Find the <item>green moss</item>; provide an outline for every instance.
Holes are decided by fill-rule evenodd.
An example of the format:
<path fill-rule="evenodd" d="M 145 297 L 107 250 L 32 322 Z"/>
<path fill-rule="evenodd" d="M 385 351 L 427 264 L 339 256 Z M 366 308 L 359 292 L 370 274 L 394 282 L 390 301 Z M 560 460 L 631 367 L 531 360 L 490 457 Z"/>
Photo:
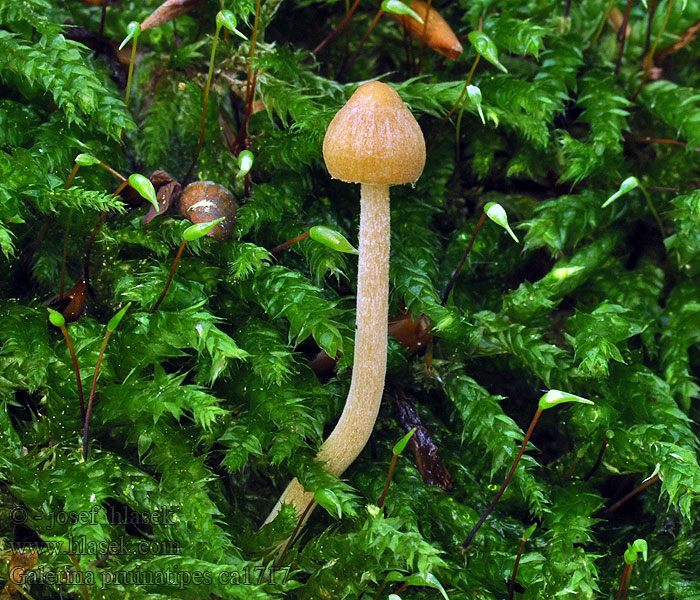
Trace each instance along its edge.
<path fill-rule="evenodd" d="M 522 534 L 536 521 L 516 576 L 515 598 L 612 598 L 618 588 L 626 546 L 638 537 L 649 541 L 649 559 L 634 566 L 629 597 L 700 598 L 698 544 L 700 315 L 698 197 L 700 86 L 697 43 L 684 46 L 660 63 L 638 93 L 648 14 L 642 3 L 632 3 L 630 33 L 618 74 L 616 33 L 607 25 L 592 45 L 608 1 L 574 2 L 566 19 L 563 2 L 549 0 L 465 0 L 434 4 L 465 45 L 456 62 L 406 42 L 399 24 L 383 16 L 350 70 L 344 66 L 374 15 L 372 6 L 360 4 L 348 27 L 315 56 L 312 51 L 343 17 L 345 6 L 331 0 L 263 1 L 254 59 L 249 63 L 255 2 L 200 3 L 185 15 L 141 34 L 131 104 L 123 103 L 123 70 L 108 47 L 123 38 L 128 22 L 144 20 L 160 3 L 128 0 L 107 8 L 103 48 L 96 53 L 77 41 L 98 33 L 102 9 L 81 2 L 0 2 L 0 335 L 0 552 L 5 572 L 28 543 L 60 537 L 69 539 L 92 598 L 357 599 L 388 598 L 504 599 Z M 417 356 L 390 339 L 386 393 L 371 443 L 341 478 L 329 474 L 313 458 L 339 415 L 349 387 L 353 353 L 356 259 L 307 239 L 272 255 L 270 250 L 316 225 L 331 227 L 356 244 L 359 209 L 357 186 L 329 180 L 320 152 L 326 126 L 360 81 L 381 77 L 397 89 L 420 122 L 430 147 L 424 176 L 415 185 L 392 189 L 391 312 L 410 311 L 433 326 Z M 203 146 L 193 178 L 220 182 L 234 194 L 238 214 L 231 241 L 198 240 L 188 244 L 161 308 L 151 314 L 187 225 L 177 208 L 143 226 L 148 205 L 111 196 L 119 181 L 98 166 L 82 166 L 70 189 L 63 189 L 77 154 L 90 153 L 127 175 L 162 169 L 183 178 L 197 146 L 208 61 L 218 8 L 232 9 L 249 41 L 222 35 L 217 51 Z M 82 459 L 80 408 L 71 356 L 60 330 L 50 325 L 44 304 L 58 292 L 65 243 L 67 289 L 82 277 L 85 246 L 102 211 L 107 215 L 92 250 L 85 310 L 69 327 L 87 395 L 108 319 L 129 301 L 133 304 L 111 337 L 97 383 L 88 461 Z M 506 476 L 542 394 L 549 387 L 592 399 L 594 406 L 561 405 L 543 415 L 514 479 L 465 554 L 461 544 Z M 288 481 L 295 476 L 311 490 L 332 491 L 332 511 L 318 507 L 279 565 L 269 554 L 293 532 L 297 521 L 289 509 L 260 529 Z M 67 552 L 42 550 L 23 587 L 37 600 L 84 595 Z M 465 36 L 479 27 L 496 43 L 506 74 L 481 59 L 469 83 L 480 88 L 485 125 L 470 102 L 440 129 L 442 119 L 458 100 L 476 55 Z M 395 402 L 398 395 L 411 401 L 422 423 L 423 454 L 405 451 L 399 458 L 383 512 L 377 509 L 395 443 L 406 431 Z M 487 202 L 502 204 L 523 247 L 487 220 L 445 305 L 441 300 Z M 656 53 L 679 40 L 700 17 L 697 5 L 676 2 Z M 663 223 L 662 235 L 639 188 L 602 207 L 624 179 L 634 176 L 646 187 Z M 244 131 L 247 68 L 258 69 L 256 105 Z M 425 483 L 419 468 L 435 458 L 426 448 L 440 452 L 442 486 Z M 236 152 L 247 146 L 256 156 L 250 179 L 237 178 Z M 600 511 L 655 474 L 653 485 L 612 513 Z M 314 373 L 320 351 L 338 359 L 335 369 Z M 651 37 L 658 35 L 669 3 L 658 4 Z"/>

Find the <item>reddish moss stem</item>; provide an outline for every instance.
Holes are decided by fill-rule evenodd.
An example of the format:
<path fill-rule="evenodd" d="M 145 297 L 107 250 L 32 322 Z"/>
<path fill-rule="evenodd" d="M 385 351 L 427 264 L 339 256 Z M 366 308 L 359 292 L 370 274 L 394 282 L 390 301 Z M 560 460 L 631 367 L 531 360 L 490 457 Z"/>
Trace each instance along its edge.
<path fill-rule="evenodd" d="M 416 71 L 417 75 L 420 75 L 426 44 L 428 22 L 430 17 L 432 4 L 432 0 L 428 0 L 421 38 L 420 52 Z"/>
<path fill-rule="evenodd" d="M 471 81 L 476 68 L 482 55 L 477 54 L 461 93 L 457 100 L 445 117 L 442 119 L 428 145 L 426 150 L 428 153 L 436 141 L 438 136 L 446 124 L 450 117 L 454 114 L 466 95 L 468 87 Z"/>
<path fill-rule="evenodd" d="M 252 81 L 251 85 L 246 87 L 247 90 L 246 95 L 245 111 L 242 125 L 239 130 L 234 143 L 234 154 L 237 154 L 247 147 L 247 142 L 248 124 L 251 116 L 257 80 L 258 72 L 257 70 L 252 73 Z M 250 172 L 246 176 L 245 181 L 249 183 L 249 178 Z M 245 192 L 247 196 L 248 194 L 247 184 Z"/>
<path fill-rule="evenodd" d="M 80 167 L 79 163 L 75 163 L 71 172 L 65 183 L 64 188 L 65 190 L 69 189 Z"/>
<path fill-rule="evenodd" d="M 95 369 L 85 416 L 83 427 L 83 459 L 87 460 L 88 456 L 89 434 L 89 426 L 91 418 L 96 385 L 104 355 L 105 349 L 108 341 L 111 335 L 111 331 L 108 329 L 103 341 L 99 354 Z"/>
<path fill-rule="evenodd" d="M 171 268 L 167 281 L 163 290 L 157 301 L 151 310 L 151 313 L 155 313 L 166 295 L 170 286 L 176 269 L 179 262 L 185 246 L 187 242 L 183 239 L 181 243 Z"/>
<path fill-rule="evenodd" d="M 388 583 L 387 579 L 385 579 L 380 586 L 377 591 L 374 597 L 373 596 L 373 600 L 378 600 L 381 594 L 384 590 L 388 584 Z M 358 600 L 360 600 L 359 597 Z"/>
<path fill-rule="evenodd" d="M 398 458 L 399 455 L 394 454 L 390 463 L 388 474 L 382 494 L 378 503 L 378 507 L 381 508 L 383 507 L 390 485 Z"/>
<path fill-rule="evenodd" d="M 673 6 L 674 0 L 669 0 L 664 20 L 662 26 L 648 55 L 645 52 L 644 61 L 643 59 L 644 70 L 642 79 L 632 99 L 633 103 L 636 100 L 647 80 L 651 72 L 652 67 L 654 63 L 654 56 L 658 43 L 664 32 L 668 23 Z"/>
<path fill-rule="evenodd" d="M 315 505 L 315 501 L 312 500 L 307 506 L 300 517 L 294 530 L 292 534 L 289 538 L 283 550 L 278 559 L 278 563 L 282 559 L 289 549 L 295 540 L 301 527 L 305 520 L 311 509 Z"/>
<path fill-rule="evenodd" d="M 632 564 L 625 564 L 620 581 L 618 591 L 616 595 L 615 600 L 620 600 L 622 597 L 623 590 L 629 588 L 626 588 L 625 584 L 631 574 L 631 570 Z"/>
<path fill-rule="evenodd" d="M 59 296 L 62 299 L 64 295 L 65 287 L 66 265 L 68 236 L 70 229 L 70 220 L 64 236 L 62 253 L 62 257 L 60 281 Z M 73 167 L 65 183 L 64 188 L 65 190 L 69 189 L 81 165 L 76 162 Z"/>
<path fill-rule="evenodd" d="M 499 501 L 512 478 L 524 453 L 533 431 L 543 411 L 538 407 L 524 438 L 521 447 L 511 468 L 504 482 L 494 498 L 482 515 L 477 523 L 470 532 L 462 545 L 463 549 L 467 549 L 473 538 L 485 521 L 497 503 Z"/>
<path fill-rule="evenodd" d="M 83 275 L 86 283 L 89 287 L 89 278 L 90 264 L 91 250 L 97 235 L 107 215 L 107 211 L 103 211 L 93 229 L 85 250 L 83 269 Z"/>
<path fill-rule="evenodd" d="M 520 543 L 516 558 L 512 572 L 511 577 L 508 588 L 508 600 L 513 600 L 514 597 L 515 583 L 518 569 L 524 548 L 528 538 L 523 536 Z"/>
<path fill-rule="evenodd" d="M 366 41 L 385 11 L 380 8 L 375 15 L 375 16 L 369 26 L 359 43 L 357 48 L 348 61 L 343 67 L 337 79 L 342 79 L 345 73 L 351 68 L 358 56 Z"/>
<path fill-rule="evenodd" d="M 119 179 L 123 182 L 127 182 L 127 186 L 128 184 L 127 179 L 122 175 L 118 172 L 101 161 L 98 165 Z M 118 191 L 114 193 L 115 197 L 119 192 L 120 193 L 123 188 L 122 186 Z"/>
<path fill-rule="evenodd" d="M 248 123 L 251 115 L 257 77 L 257 69 L 253 74 L 252 66 L 252 62 L 255 55 L 259 23 L 259 17 L 261 5 L 261 0 L 256 0 L 256 4 L 254 24 L 251 39 L 251 46 L 248 59 L 246 85 L 246 108 L 244 120 L 238 134 L 236 142 L 237 150 L 240 151 L 243 147 L 243 142 L 247 134 Z"/>
<path fill-rule="evenodd" d="M 687 143 L 677 140 L 663 138 L 651 137 L 641 137 L 625 134 L 623 134 L 624 140 L 629 141 L 643 143 L 659 143 L 673 145 L 677 145 L 682 147 L 686 147 Z"/>
<path fill-rule="evenodd" d="M 293 238 L 277 246 L 270 251 L 271 254 L 275 254 L 288 247 L 292 245 L 309 237 L 309 233 L 308 231 Z"/>
<path fill-rule="evenodd" d="M 657 0 L 651 0 L 649 7 L 649 12 L 647 22 L 647 27 L 645 39 L 645 46 L 642 55 L 644 57 L 646 57 L 649 51 L 651 40 L 651 35 L 653 19 L 655 14 L 657 4 Z"/>
<path fill-rule="evenodd" d="M 360 0 L 355 0 L 353 4 L 350 8 L 346 13 L 344 17 L 334 30 L 311 52 L 316 55 L 336 36 L 349 21 L 351 17 L 354 13 L 358 5 Z"/>
<path fill-rule="evenodd" d="M 596 461 L 592 467 L 587 474 L 583 477 L 583 481 L 587 481 L 597 470 L 602 462 L 603 456 L 609 442 L 609 438 L 607 436 L 603 441 L 597 457 Z"/>
<path fill-rule="evenodd" d="M 608 508 L 604 510 L 601 514 L 608 514 L 617 510 L 620 506 L 626 502 L 634 496 L 653 484 L 660 480 L 660 476 L 657 474 L 646 481 L 630 492 L 617 502 Z"/>
<path fill-rule="evenodd" d="M 91 233 L 91 236 L 86 247 L 83 269 L 83 276 L 87 286 L 89 287 L 89 275 L 91 250 L 97 235 L 107 215 L 107 211 L 106 210 L 101 213 L 99 218 Z M 122 182 L 111 196 L 114 198 L 119 195 L 123 189 L 129 185 L 128 180 L 109 168 L 105 166 L 110 172 L 113 172 L 122 179 Z"/>
<path fill-rule="evenodd" d="M 62 332 L 69 350 L 72 360 L 77 383 L 77 387 L 80 405 L 81 415 L 81 423 L 84 422 L 85 414 L 85 406 L 83 390 L 79 367 L 76 354 L 68 330 L 64 324 L 60 328 Z"/>
<path fill-rule="evenodd" d="M 258 72 L 259 71 L 255 70 L 252 75 L 252 79 L 249 93 L 247 94 L 246 103 L 246 111 L 244 119 L 244 124 L 243 131 L 247 131 L 248 123 L 252 114 L 252 109 L 254 101 L 256 87 L 257 83 Z"/>
<path fill-rule="evenodd" d="M 189 178 L 193 171 L 202 149 L 205 135 L 206 117 L 206 113 L 213 74 L 213 69 L 215 57 L 221 26 L 217 25 L 216 31 L 212 45 L 209 67 L 207 78 L 204 91 L 202 114 L 198 144 L 191 163 L 183 179 L 184 182 Z M 202 9 L 202 15 L 205 13 Z M 201 18 L 200 23 L 201 26 Z"/>
<path fill-rule="evenodd" d="M 80 579 L 84 600 L 90 600 L 88 589 L 86 583 L 85 578 L 82 574 L 82 571 L 79 563 L 74 553 L 69 550 L 68 554 L 75 567 Z"/>
<path fill-rule="evenodd" d="M 618 32 L 618 39 L 620 42 L 620 47 L 614 73 L 618 74 L 620 69 L 626 41 L 627 35 L 626 36 L 632 0 L 627 0 L 626 8 L 621 26 Z"/>
<path fill-rule="evenodd" d="M 484 212 L 481 216 L 474 230 L 469 243 L 458 266 L 455 271 L 443 295 L 442 304 L 445 305 L 468 256 L 475 241 L 476 237 L 486 218 L 486 213 Z"/>

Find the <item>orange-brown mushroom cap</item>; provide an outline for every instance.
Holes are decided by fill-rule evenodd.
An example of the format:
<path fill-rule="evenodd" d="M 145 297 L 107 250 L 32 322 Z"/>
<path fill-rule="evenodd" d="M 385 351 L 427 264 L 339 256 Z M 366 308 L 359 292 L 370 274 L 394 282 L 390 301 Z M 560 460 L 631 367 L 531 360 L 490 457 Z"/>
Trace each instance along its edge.
<path fill-rule="evenodd" d="M 373 184 L 395 185 L 415 182 L 423 172 L 426 156 L 425 141 L 419 125 L 398 94 L 393 88 L 379 81 L 373 81 L 361 85 L 334 117 L 327 130 L 323 144 L 323 156 L 331 177 L 347 182 Z"/>

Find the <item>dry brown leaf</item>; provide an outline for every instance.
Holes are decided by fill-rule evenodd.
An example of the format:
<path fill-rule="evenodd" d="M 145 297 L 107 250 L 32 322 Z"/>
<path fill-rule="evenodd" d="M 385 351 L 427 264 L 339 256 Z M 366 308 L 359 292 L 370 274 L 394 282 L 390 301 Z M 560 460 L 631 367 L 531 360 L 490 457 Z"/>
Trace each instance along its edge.
<path fill-rule="evenodd" d="M 179 199 L 182 190 L 180 182 L 178 182 L 164 170 L 157 170 L 150 175 L 149 179 L 155 188 L 159 207 L 157 212 L 153 206 L 150 207 L 148 212 L 143 221 L 143 225 L 147 225 L 156 217 L 166 213 L 169 209 L 173 202 Z"/>
<path fill-rule="evenodd" d="M 432 327 L 426 315 L 423 315 L 417 319 L 413 319 L 412 313 L 403 311 L 389 321 L 388 333 L 403 345 L 407 349 L 413 354 L 426 347 L 433 337 L 429 332 Z"/>
<path fill-rule="evenodd" d="M 395 392 L 395 400 L 399 415 L 399 420 L 403 429 L 407 432 L 415 428 L 415 432 L 409 442 L 409 446 L 414 455 L 418 469 L 421 474 L 424 483 L 440 487 L 447 492 L 454 490 L 451 476 L 440 457 L 438 448 L 434 442 L 427 429 L 422 423 L 415 406 L 398 388 Z"/>
<path fill-rule="evenodd" d="M 141 23 L 141 30 L 143 31 L 151 28 L 155 28 L 167 23 L 181 15 L 186 13 L 199 4 L 204 0 L 166 0 L 148 17 Z"/>
<path fill-rule="evenodd" d="M 64 293 L 63 296 L 59 294 L 46 301 L 46 305 L 61 313 L 64 316 L 66 323 L 76 322 L 82 315 L 85 308 L 87 285 L 85 280 L 81 279 L 75 283 L 75 285 Z"/>
<path fill-rule="evenodd" d="M 22 581 L 26 572 L 34 568 L 38 561 L 38 552 L 35 550 L 27 553 L 19 552 L 13 553 L 9 563 L 8 569 L 9 577 L 5 585 L 0 593 L 0 600 L 13 600 L 21 597 L 17 591 L 16 585 L 22 585 Z"/>

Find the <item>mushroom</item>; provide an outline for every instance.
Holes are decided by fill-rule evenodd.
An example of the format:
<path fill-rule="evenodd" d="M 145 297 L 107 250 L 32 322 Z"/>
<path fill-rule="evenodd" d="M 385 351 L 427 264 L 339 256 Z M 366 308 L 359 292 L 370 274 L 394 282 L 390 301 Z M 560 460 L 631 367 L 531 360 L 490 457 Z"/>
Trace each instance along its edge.
<path fill-rule="evenodd" d="M 425 141 L 419 125 L 396 91 L 384 83 L 373 81 L 360 86 L 335 116 L 328 127 L 323 144 L 324 159 L 331 177 L 347 182 L 361 184 L 356 330 L 352 379 L 345 407 L 335 428 L 322 445 L 316 458 L 332 473 L 340 476 L 362 451 L 373 430 L 382 397 L 386 372 L 390 230 L 389 186 L 416 182 L 422 173 L 426 156 Z M 295 478 L 287 487 L 265 522 L 272 520 L 283 504 L 293 504 L 298 515 L 302 515 L 313 500 L 314 493 L 305 491 Z"/>

